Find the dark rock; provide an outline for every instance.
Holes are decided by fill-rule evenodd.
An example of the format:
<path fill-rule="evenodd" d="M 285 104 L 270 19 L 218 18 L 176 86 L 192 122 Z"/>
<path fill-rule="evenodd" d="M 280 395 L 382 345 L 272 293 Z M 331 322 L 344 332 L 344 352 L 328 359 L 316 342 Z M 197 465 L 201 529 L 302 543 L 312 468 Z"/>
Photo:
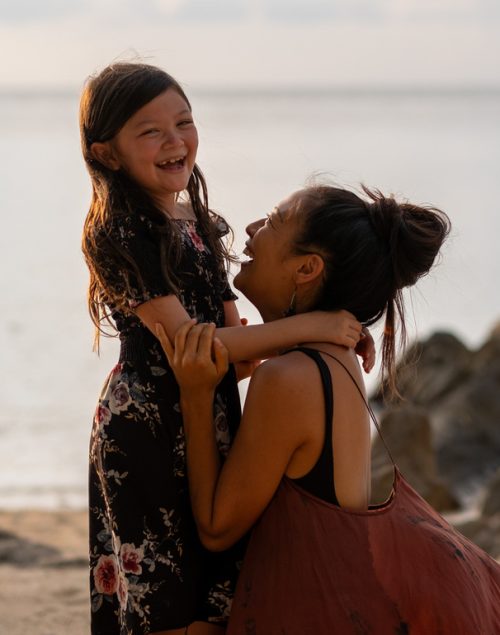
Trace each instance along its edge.
<path fill-rule="evenodd" d="M 432 445 L 436 450 L 437 471 L 454 497 L 458 499 L 465 505 L 480 491 L 481 487 L 500 465 L 500 328 L 499 326 L 477 352 L 469 351 L 453 334 L 437 333 L 424 342 L 415 344 L 398 366 L 398 389 L 406 404 L 424 407 L 430 419 L 432 431 Z M 374 397 L 380 401 L 381 390 Z M 405 434 L 405 427 L 402 423 L 401 434 Z"/>
<path fill-rule="evenodd" d="M 482 508 L 482 513 L 483 517 L 491 517 L 497 514 L 500 515 L 500 468 L 494 476 L 487 488 Z"/>
<path fill-rule="evenodd" d="M 467 522 L 462 524 L 458 523 L 454 525 L 457 530 L 468 538 L 489 554 L 496 559 L 500 559 L 500 514 L 497 514 L 489 518 L 481 517 L 475 520 Z"/>
<path fill-rule="evenodd" d="M 21 538 L 12 533 L 0 530 L 0 564 L 8 564 L 22 567 L 37 566 L 54 562 L 60 557 L 60 552 L 52 547 L 28 541 Z"/>
<path fill-rule="evenodd" d="M 427 341 L 414 343 L 408 350 L 402 359 L 397 365 L 397 388 L 404 400 L 418 405 L 427 406 L 431 405 L 442 398 L 469 377 L 471 372 L 470 366 L 473 353 L 466 348 L 454 335 L 443 332 L 434 333 Z M 380 389 L 373 397 L 376 401 L 382 401 L 382 392 Z"/>
<path fill-rule="evenodd" d="M 486 488 L 480 516 L 473 521 L 459 525 L 455 525 L 458 530 L 465 535 L 495 558 L 500 558 L 500 468 L 493 477 Z"/>
<path fill-rule="evenodd" d="M 458 508 L 458 503 L 439 477 L 432 442 L 430 421 L 424 409 L 408 404 L 389 409 L 383 414 L 380 424 L 382 434 L 398 467 L 409 483 L 437 510 L 449 510 Z M 393 468 L 382 440 L 377 436 L 373 444 L 372 465 L 372 503 L 380 503 L 387 499 L 393 483 Z"/>

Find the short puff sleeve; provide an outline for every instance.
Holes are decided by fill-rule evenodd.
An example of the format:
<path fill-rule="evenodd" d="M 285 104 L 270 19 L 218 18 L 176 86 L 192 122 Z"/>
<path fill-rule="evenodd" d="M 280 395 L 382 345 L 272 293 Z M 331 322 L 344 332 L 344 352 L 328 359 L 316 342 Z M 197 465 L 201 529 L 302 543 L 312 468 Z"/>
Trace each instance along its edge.
<path fill-rule="evenodd" d="M 132 309 L 152 299 L 172 294 L 174 290 L 165 278 L 162 270 L 161 261 L 160 235 L 155 231 L 152 221 L 143 215 L 139 214 L 132 216 L 125 216 L 114 220 L 109 230 L 100 241 L 101 246 L 94 264 L 100 277 L 104 282 L 111 296 L 122 300 Z"/>

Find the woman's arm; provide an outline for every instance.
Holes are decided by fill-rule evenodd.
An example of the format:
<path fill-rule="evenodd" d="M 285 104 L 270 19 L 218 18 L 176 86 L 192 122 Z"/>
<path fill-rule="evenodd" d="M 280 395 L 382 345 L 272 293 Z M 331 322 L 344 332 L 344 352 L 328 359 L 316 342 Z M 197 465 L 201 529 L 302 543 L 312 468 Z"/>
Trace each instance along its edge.
<path fill-rule="evenodd" d="M 304 386 L 302 367 L 288 364 L 284 358 L 273 359 L 260 366 L 253 374 L 248 392 L 243 418 L 236 439 L 222 470 L 214 436 L 212 414 L 214 389 L 227 367 L 227 354 L 220 342 L 214 341 L 214 363 L 211 356 L 213 325 L 192 325 L 191 321 L 180 329 L 176 336 L 174 350 L 161 328 L 158 334 L 181 388 L 181 403 L 186 441 L 189 485 L 192 507 L 201 540 L 206 547 L 212 550 L 224 550 L 250 529 L 270 501 L 278 486 L 296 449 L 307 441 L 307 429 L 308 401 Z"/>
<path fill-rule="evenodd" d="M 348 347 L 355 347 L 359 340 L 362 326 L 348 311 L 328 312 L 317 311 L 285 318 L 264 324 L 256 325 L 223 327 L 216 330 L 216 335 L 229 351 L 229 361 L 234 362 L 266 358 L 276 355 L 279 351 L 296 344 L 315 341 L 325 341 Z M 151 300 L 137 307 L 136 313 L 146 326 L 155 334 L 155 324 L 161 324 L 172 342 L 178 328 L 190 318 L 177 297 L 173 294 Z"/>

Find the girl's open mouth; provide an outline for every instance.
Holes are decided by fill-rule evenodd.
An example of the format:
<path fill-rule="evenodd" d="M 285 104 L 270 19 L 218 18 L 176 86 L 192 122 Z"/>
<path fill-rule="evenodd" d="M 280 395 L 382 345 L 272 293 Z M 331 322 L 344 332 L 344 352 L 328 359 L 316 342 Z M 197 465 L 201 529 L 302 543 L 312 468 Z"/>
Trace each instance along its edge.
<path fill-rule="evenodd" d="M 185 162 L 185 157 L 179 157 L 168 160 L 163 161 L 157 164 L 157 167 L 164 170 L 174 170 L 183 169 Z"/>

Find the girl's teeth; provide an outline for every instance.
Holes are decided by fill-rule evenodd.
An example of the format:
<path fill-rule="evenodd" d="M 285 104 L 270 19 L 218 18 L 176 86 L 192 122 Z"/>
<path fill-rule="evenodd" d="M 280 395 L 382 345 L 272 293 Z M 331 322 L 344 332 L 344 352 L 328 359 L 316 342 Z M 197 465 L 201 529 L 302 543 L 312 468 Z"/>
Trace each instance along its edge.
<path fill-rule="evenodd" d="M 161 162 L 159 165 L 162 167 L 169 165 L 175 165 L 183 162 L 184 159 L 182 157 L 180 158 L 174 159 L 166 161 Z"/>

